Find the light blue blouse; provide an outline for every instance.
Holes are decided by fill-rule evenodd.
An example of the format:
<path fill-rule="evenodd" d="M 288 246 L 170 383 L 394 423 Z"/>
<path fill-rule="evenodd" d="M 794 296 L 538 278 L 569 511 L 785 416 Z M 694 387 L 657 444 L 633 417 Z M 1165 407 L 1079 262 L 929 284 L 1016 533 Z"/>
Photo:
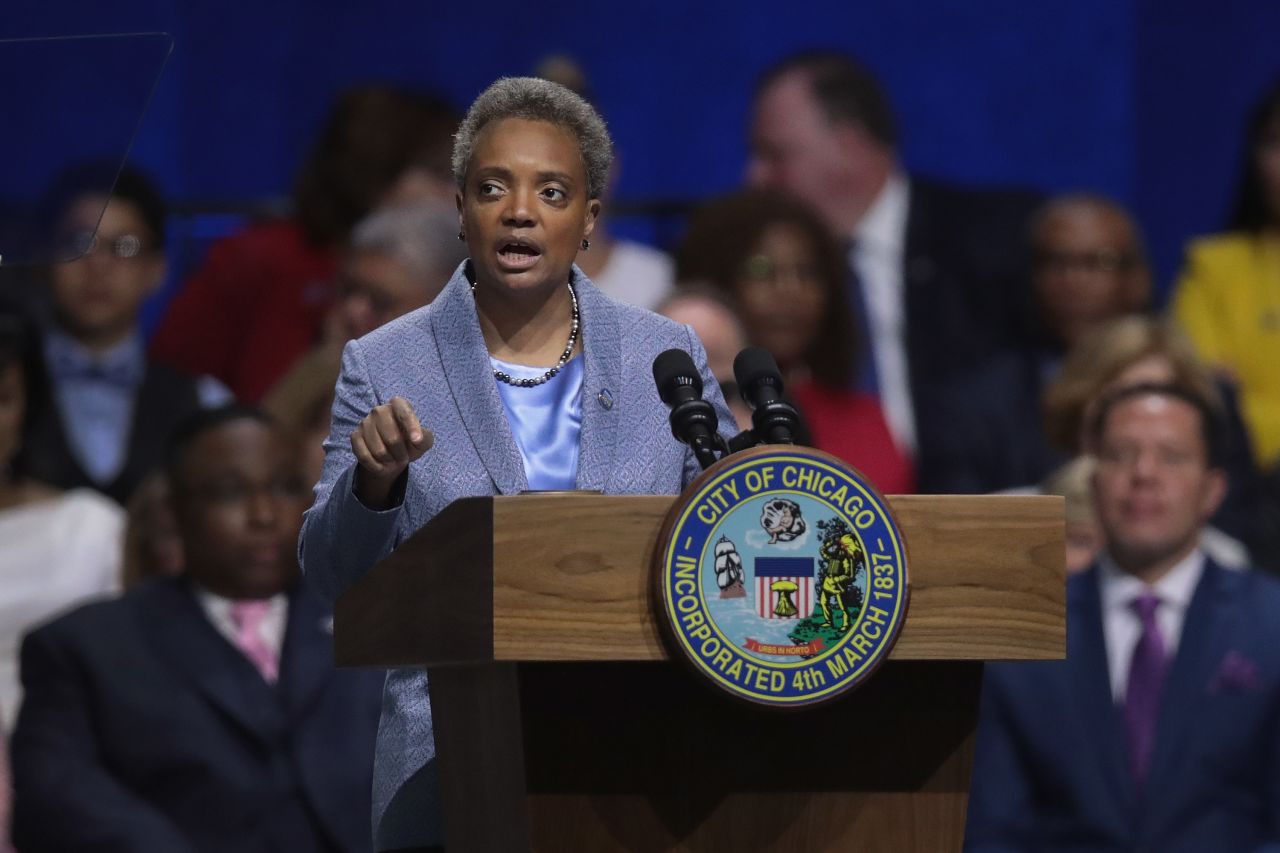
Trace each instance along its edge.
<path fill-rule="evenodd" d="M 579 355 L 570 360 L 555 377 L 543 384 L 530 387 L 517 387 L 501 381 L 497 385 L 515 442 L 521 454 L 530 490 L 571 490 L 576 487 L 582 418 L 583 357 Z M 517 379 L 540 377 L 547 368 L 512 364 L 490 357 L 493 367 Z"/>

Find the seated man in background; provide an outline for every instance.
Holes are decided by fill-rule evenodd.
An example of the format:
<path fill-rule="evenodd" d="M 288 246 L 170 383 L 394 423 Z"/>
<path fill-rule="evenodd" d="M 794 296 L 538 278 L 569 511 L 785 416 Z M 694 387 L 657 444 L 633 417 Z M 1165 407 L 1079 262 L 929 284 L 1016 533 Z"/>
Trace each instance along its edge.
<path fill-rule="evenodd" d="M 1026 250 L 1021 236 L 1038 196 L 1020 191 L 955 187 L 907 173 L 900 157 L 899 133 L 888 96 L 870 70 L 851 57 L 829 52 L 809 52 L 786 58 L 763 73 L 754 96 L 748 181 L 753 187 L 787 191 L 813 206 L 842 245 L 847 301 L 857 332 L 857 390 L 877 396 L 897 446 L 912 456 L 922 445 L 916 431 L 926 397 L 952 376 L 994 352 L 1021 341 L 1028 314 Z"/>
<path fill-rule="evenodd" d="M 1198 548 L 1201 530 L 1225 494 L 1218 415 L 1202 397 L 1178 385 L 1141 385 L 1122 389 L 1100 403 L 1091 423 L 1090 444 L 1097 461 L 1092 485 L 1105 546 L 1095 566 L 1067 581 L 1067 660 L 987 666 L 973 773 L 966 850 L 972 853 L 1153 850 L 1168 853 L 1280 851 L 1280 716 L 1280 584 L 1263 573 L 1225 571 Z"/>
<path fill-rule="evenodd" d="M 301 582 L 294 551 L 304 501 L 292 455 L 266 417 L 255 410 L 230 406 L 197 414 L 176 432 L 168 461 L 174 516 L 185 547 L 185 578 L 163 578 L 140 584 L 116 601 L 86 606 L 31 633 L 23 645 L 22 672 L 26 693 L 13 743 L 14 843 L 25 850 L 207 851 L 368 851 L 373 749 L 383 676 L 375 671 L 335 671 L 332 658 L 332 623 L 326 609 Z"/>
<path fill-rule="evenodd" d="M 28 453 L 32 476 L 63 489 L 90 486 L 125 504 L 139 483 L 160 461 L 161 451 L 174 425 L 202 406 L 227 402 L 230 392 L 211 379 L 195 379 L 148 360 L 139 330 L 139 314 L 144 301 L 160 287 L 165 276 L 165 205 L 158 191 L 144 174 L 125 168 L 112 188 L 100 168 L 90 164 L 65 174 L 52 192 L 61 261 L 48 269 L 54 321 L 45 336 L 44 354 L 51 387 L 50 401 L 32 415 L 36 420 Z"/>
<path fill-rule="evenodd" d="M 1065 355 L 1090 332 L 1113 319 L 1147 309 L 1150 297 L 1150 276 L 1138 224 L 1123 207 L 1099 195 L 1071 194 L 1050 199 L 1034 216 L 1029 234 L 1033 265 L 1032 288 L 1038 322 L 1033 339 L 1022 347 L 1003 351 L 945 384 L 921 406 L 922 491 L 940 493 L 983 493 L 1028 486 L 1037 482 L 1069 458 L 1046 437 L 1043 398 L 1047 387 L 1058 374 Z"/>
<path fill-rule="evenodd" d="M 453 202 L 429 198 L 412 204 L 379 209 L 357 224 L 352 233 L 337 280 L 335 315 L 341 344 L 361 336 L 394 319 L 431 302 L 444 286 L 467 255 L 466 246 L 456 238 L 457 214 Z"/>
<path fill-rule="evenodd" d="M 262 406 L 286 432 L 304 443 L 304 484 L 310 486 L 319 480 L 323 461 L 323 443 L 329 432 L 331 407 L 345 343 L 432 301 L 467 255 L 466 246 L 457 239 L 458 221 L 454 203 L 430 199 L 381 209 L 357 223 L 344 254 L 337 278 L 337 299 L 327 320 L 324 338 L 291 368 L 263 399 Z"/>

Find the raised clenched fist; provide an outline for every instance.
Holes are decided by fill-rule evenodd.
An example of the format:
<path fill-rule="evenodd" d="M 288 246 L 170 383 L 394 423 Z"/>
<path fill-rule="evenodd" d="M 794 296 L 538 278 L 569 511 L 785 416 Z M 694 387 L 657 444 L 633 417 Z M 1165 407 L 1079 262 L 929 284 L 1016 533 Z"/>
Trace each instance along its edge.
<path fill-rule="evenodd" d="M 362 502 L 373 508 L 383 508 L 386 504 L 393 484 L 410 463 L 419 458 L 432 447 L 434 439 L 432 433 L 421 425 L 411 405 L 406 399 L 396 396 L 385 404 L 375 407 L 360 423 L 351 435 L 351 445 L 359 465 L 356 477 L 356 494 Z"/>

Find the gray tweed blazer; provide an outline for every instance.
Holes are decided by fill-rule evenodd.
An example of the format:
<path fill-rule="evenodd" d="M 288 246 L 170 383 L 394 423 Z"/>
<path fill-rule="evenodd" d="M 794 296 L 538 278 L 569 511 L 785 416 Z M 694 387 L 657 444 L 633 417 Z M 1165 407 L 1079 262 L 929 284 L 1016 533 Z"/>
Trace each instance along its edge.
<path fill-rule="evenodd" d="M 482 336 L 464 262 L 434 302 L 347 344 L 337 387 L 323 473 L 303 526 L 299 544 L 299 561 L 310 583 L 329 601 L 452 501 L 469 496 L 518 493 L 528 487 L 524 467 L 506 418 Z M 708 368 L 704 349 L 690 328 L 606 297 L 575 266 L 572 273 L 580 305 L 584 366 L 578 488 L 612 493 L 677 494 L 701 471 L 691 452 L 671 436 L 667 408 L 660 400 L 650 370 L 655 356 L 671 347 L 689 351 L 703 378 L 705 397 L 715 405 L 726 437 L 732 434 L 733 419 Z M 440 843 L 433 758 L 435 754 L 426 672 L 418 670 L 392 670 L 385 683 L 375 765 L 372 820 L 376 850 Z M 402 504 L 377 513 L 363 506 L 352 493 L 355 462 L 348 439 L 353 430 L 372 408 L 397 395 L 406 398 L 435 437 L 434 447 L 411 465 Z"/>

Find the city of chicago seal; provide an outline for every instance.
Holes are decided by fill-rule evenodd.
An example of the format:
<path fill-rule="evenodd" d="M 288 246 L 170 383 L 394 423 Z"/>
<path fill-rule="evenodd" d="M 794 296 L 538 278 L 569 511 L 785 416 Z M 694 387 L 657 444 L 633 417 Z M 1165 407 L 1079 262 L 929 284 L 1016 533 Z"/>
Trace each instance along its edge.
<path fill-rule="evenodd" d="M 706 470 L 673 506 L 659 541 L 656 562 L 658 618 L 684 656 L 718 687 L 740 698 L 767 705 L 797 707 L 831 699 L 865 680 L 889 654 L 906 615 L 909 595 L 906 547 L 884 499 L 861 475 L 836 458 L 811 448 L 773 446 L 737 453 Z"/>

